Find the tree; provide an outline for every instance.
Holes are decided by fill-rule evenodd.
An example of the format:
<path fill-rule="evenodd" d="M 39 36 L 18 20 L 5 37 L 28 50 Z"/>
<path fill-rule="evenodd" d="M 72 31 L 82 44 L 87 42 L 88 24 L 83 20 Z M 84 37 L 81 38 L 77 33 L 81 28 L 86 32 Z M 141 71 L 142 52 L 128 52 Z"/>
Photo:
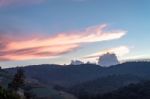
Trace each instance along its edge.
<path fill-rule="evenodd" d="M 9 89 L 13 91 L 17 91 L 18 89 L 23 87 L 25 83 L 25 79 L 24 70 L 20 68 L 16 71 L 18 72 L 14 75 L 14 77 L 12 81 L 8 86 Z"/>
<path fill-rule="evenodd" d="M 0 99 L 20 99 L 20 98 L 17 94 L 10 92 L 8 92 L 8 91 L 4 89 L 0 86 Z"/>

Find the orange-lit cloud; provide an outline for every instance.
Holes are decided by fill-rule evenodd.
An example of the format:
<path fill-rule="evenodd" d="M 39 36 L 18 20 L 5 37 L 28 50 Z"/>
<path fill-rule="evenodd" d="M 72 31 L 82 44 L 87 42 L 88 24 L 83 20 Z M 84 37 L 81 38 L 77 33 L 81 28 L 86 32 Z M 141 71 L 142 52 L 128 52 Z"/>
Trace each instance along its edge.
<path fill-rule="evenodd" d="M 80 48 L 81 44 L 86 43 L 90 43 L 94 42 L 103 41 L 109 40 L 118 39 L 122 37 L 126 34 L 126 31 L 117 31 L 119 30 L 111 31 L 105 31 L 105 28 L 108 26 L 104 24 L 104 25 L 97 26 L 86 28 L 85 30 L 76 32 L 64 33 L 59 33 L 55 35 L 45 36 L 47 37 L 41 36 L 39 35 L 28 38 L 24 37 L 18 39 L 17 37 L 9 36 L 7 33 L 7 36 L 2 33 L 0 33 L 0 59 L 1 61 L 8 60 L 23 60 L 40 58 L 47 57 L 52 57 L 59 56 L 66 53 L 73 51 L 78 48 Z"/>
<path fill-rule="evenodd" d="M 105 49 L 100 51 L 87 56 L 84 58 L 96 58 L 101 56 L 109 52 L 109 53 L 113 53 L 120 57 L 121 57 L 129 53 L 130 51 L 129 47 L 127 46 L 121 46 L 117 47 L 108 49 Z"/>
<path fill-rule="evenodd" d="M 3 56 L 1 57 L 0 58 L 0 60 L 22 60 L 35 59 L 45 57 L 52 57 L 67 53 L 79 47 L 77 46 L 79 45 L 61 45 L 63 46 L 59 45 L 61 46 L 53 46 L 41 47 L 35 48 L 21 49 L 15 50 L 1 51 L 0 56 Z"/>

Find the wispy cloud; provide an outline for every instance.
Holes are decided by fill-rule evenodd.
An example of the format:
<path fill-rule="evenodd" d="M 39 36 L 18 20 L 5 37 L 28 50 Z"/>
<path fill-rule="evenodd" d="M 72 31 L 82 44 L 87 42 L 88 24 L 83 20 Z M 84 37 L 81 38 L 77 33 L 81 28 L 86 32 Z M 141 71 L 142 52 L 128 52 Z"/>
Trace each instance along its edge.
<path fill-rule="evenodd" d="M 85 56 L 84 58 L 98 58 L 98 57 L 103 55 L 109 52 L 110 53 L 114 53 L 118 56 L 120 57 L 125 55 L 129 53 L 130 51 L 129 47 L 127 46 L 118 46 L 120 47 L 111 48 L 102 50 L 98 52 Z"/>
<path fill-rule="evenodd" d="M 106 31 L 107 25 L 106 24 L 102 25 L 87 28 L 82 31 L 71 32 L 63 33 L 59 33 L 55 35 L 45 36 L 47 37 L 39 35 L 28 38 L 29 37 L 14 37 L 7 34 L 7 35 L 0 33 L 0 61 L 9 60 L 22 60 L 39 58 L 48 57 L 52 57 L 59 56 L 63 54 L 68 53 L 75 50 L 75 49 L 80 48 L 80 46 L 84 43 L 88 43 L 104 41 L 109 40 L 118 39 L 122 37 L 126 34 L 126 31 L 120 31 L 116 30 Z M 9 34 L 11 34 L 10 32 Z"/>

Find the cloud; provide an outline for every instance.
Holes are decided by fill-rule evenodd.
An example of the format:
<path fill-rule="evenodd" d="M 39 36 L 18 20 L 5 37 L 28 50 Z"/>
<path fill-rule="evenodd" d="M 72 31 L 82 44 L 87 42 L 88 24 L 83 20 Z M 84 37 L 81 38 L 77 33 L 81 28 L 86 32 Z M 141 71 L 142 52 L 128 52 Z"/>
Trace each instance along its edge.
<path fill-rule="evenodd" d="M 149 54 L 144 54 L 140 55 L 134 55 L 126 57 L 120 61 L 124 62 L 135 61 L 150 61 L 150 59 Z"/>
<path fill-rule="evenodd" d="M 17 5 L 22 4 L 38 4 L 43 2 L 47 0 L 0 0 L 0 6 L 4 6 L 13 5 L 19 4 Z"/>
<path fill-rule="evenodd" d="M 5 58 L 6 62 L 8 60 L 24 60 L 33 59 L 45 57 L 53 57 L 63 54 L 67 53 L 77 48 L 79 46 L 77 45 L 64 45 L 60 46 L 50 46 L 44 47 L 32 48 L 22 49 L 14 50 L 2 51 L 0 52 L 0 56 L 4 56 L 2 57 L 0 57 L 0 60 L 4 61 Z"/>
<path fill-rule="evenodd" d="M 106 49 L 100 51 L 87 56 L 84 58 L 96 58 L 105 54 L 109 52 L 109 53 L 113 53 L 120 57 L 121 57 L 129 53 L 130 51 L 129 47 L 127 46 L 120 46 L 118 47 Z"/>
<path fill-rule="evenodd" d="M 101 25 L 87 28 L 81 31 L 71 32 L 58 33 L 54 35 L 45 35 L 47 36 L 41 35 L 43 33 L 38 33 L 38 35 L 31 36 L 31 35 L 21 37 L 19 36 L 17 37 L 16 35 L 15 37 L 9 33 L 8 32 L 6 36 L 4 33 L 0 33 L 0 61 L 9 60 L 23 60 L 40 58 L 47 57 L 53 57 L 62 55 L 68 53 L 77 49 L 84 43 L 100 42 L 103 41 L 109 40 L 118 39 L 122 37 L 126 34 L 126 31 L 117 31 L 119 30 L 111 31 L 106 31 L 107 25 L 105 24 L 103 25 Z"/>

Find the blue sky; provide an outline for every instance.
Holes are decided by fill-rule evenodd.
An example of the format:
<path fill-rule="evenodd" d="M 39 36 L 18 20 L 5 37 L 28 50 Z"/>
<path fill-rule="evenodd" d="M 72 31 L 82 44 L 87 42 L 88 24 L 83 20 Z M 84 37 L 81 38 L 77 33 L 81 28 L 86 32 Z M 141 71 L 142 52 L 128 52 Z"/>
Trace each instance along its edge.
<path fill-rule="evenodd" d="M 111 51 L 118 54 L 120 60 L 132 59 L 145 58 L 149 58 L 150 54 L 149 52 L 150 48 L 148 45 L 150 35 L 149 30 L 150 32 L 150 1 L 148 0 L 27 0 L 26 2 L 22 0 L 6 0 L 5 2 L 0 0 L 0 37 L 1 39 L 0 44 L 1 51 L 0 54 L 0 65 L 4 67 L 14 66 L 18 65 L 39 64 L 56 63 L 61 64 L 68 63 L 72 59 L 80 59 L 84 61 L 91 60 L 89 61 L 93 61 L 97 58 L 92 59 L 84 58 L 87 56 L 94 55 L 98 55 L 98 53 L 104 53 L 108 51 Z M 121 32 L 126 34 L 121 36 L 103 40 L 99 34 L 99 40 L 95 37 L 90 39 L 94 39 L 94 41 L 89 42 L 86 40 L 79 42 L 73 42 L 69 46 L 69 49 L 65 42 L 65 47 L 67 46 L 67 49 L 63 52 L 58 53 L 54 52 L 56 54 L 51 54 L 46 51 L 48 55 L 43 54 L 40 56 L 32 57 L 28 55 L 24 59 L 22 55 L 13 57 L 14 53 L 13 52 L 12 56 L 6 54 L 11 52 L 12 50 L 8 52 L 8 49 L 1 47 L 2 45 L 6 44 L 11 45 L 17 42 L 22 38 L 21 42 L 26 42 L 32 38 L 37 39 L 44 37 L 41 42 L 46 42 L 43 39 L 52 40 L 45 37 L 53 38 L 51 37 L 58 38 L 60 34 L 65 34 L 66 38 L 70 33 L 72 37 L 83 34 L 86 36 L 92 35 L 92 33 L 88 33 L 92 30 L 86 31 L 86 29 L 93 27 L 92 32 L 96 29 L 105 24 L 106 26 L 106 30 L 101 29 L 104 35 L 106 31 L 107 32 L 114 33 L 114 31 L 118 33 L 117 36 Z M 117 53 L 116 48 L 120 48 L 120 53 Z M 83 36 L 79 39 L 85 39 Z M 19 47 L 17 50 L 23 50 Z M 68 43 L 70 44 L 70 40 L 67 40 Z M 61 39 L 57 39 L 62 43 Z M 29 51 L 25 53 L 29 55 Z M 74 40 L 80 40 L 77 38 Z M 41 46 L 35 46 L 40 48 Z M 127 53 L 123 53 L 124 50 Z M 7 57 L 12 57 L 11 59 Z M 18 59 L 21 57 L 23 59 Z M 16 44 L 20 46 L 22 45 Z"/>

